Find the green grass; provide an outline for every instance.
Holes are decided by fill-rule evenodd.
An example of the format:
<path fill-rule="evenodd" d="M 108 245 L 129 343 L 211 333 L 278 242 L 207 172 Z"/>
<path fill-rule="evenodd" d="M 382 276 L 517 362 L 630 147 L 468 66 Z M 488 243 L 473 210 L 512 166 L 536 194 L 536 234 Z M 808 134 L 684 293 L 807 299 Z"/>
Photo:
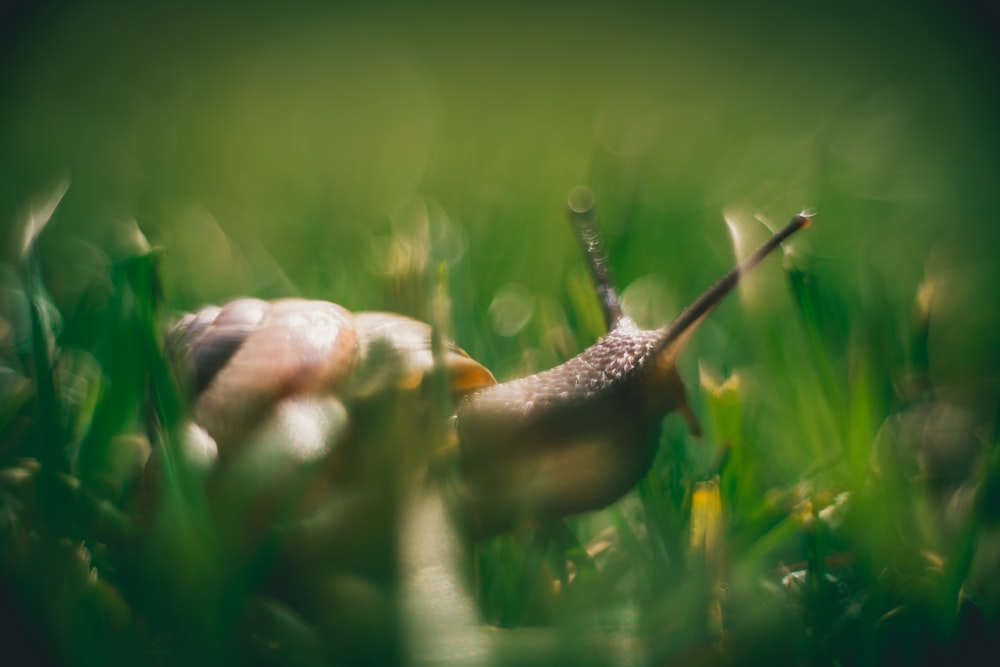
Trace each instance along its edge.
<path fill-rule="evenodd" d="M 997 408 L 1000 402 L 997 224 L 996 54 L 974 16 L 931 6 L 846 11 L 769 3 L 757 16 L 670 7 L 486 10 L 451 7 L 375 11 L 309 7 L 276 15 L 252 4 L 245 12 L 138 10 L 126 3 L 106 15 L 55 4 L 51 12 L 21 11 L 0 65 L 0 219 L 10 222 L 0 263 L 0 664 L 349 664 L 435 657 L 452 663 L 555 664 L 939 664 L 994 651 L 1000 634 Z M 431 320 L 444 292 L 454 338 L 502 379 L 552 367 L 601 335 L 599 310 L 561 206 L 572 186 L 593 187 L 614 273 L 635 316 L 663 324 L 708 285 L 768 232 L 807 205 L 819 211 L 816 222 L 767 263 L 705 323 L 679 361 L 705 435 L 694 440 L 679 417 L 668 416 L 654 469 L 628 496 L 604 511 L 471 544 L 447 529 L 439 535 L 444 589 L 458 581 L 458 597 L 424 595 L 401 562 L 419 548 L 396 532 L 409 524 L 410 470 L 442 436 L 415 406 L 393 393 L 364 407 L 365 493 L 345 495 L 330 520 L 294 545 L 308 555 L 280 582 L 268 577 L 289 525 L 280 519 L 249 549 L 240 528 L 243 497 L 208 497 L 202 473 L 181 456 L 178 433 L 186 413 L 161 351 L 165 323 L 183 310 L 240 296 L 306 295 L 360 309 L 389 309 Z M 143 497 L 140 469 L 150 429 L 162 459 L 162 481 Z M 329 544 L 340 516 L 361 516 L 350 542 Z M 606 551 L 586 552 L 608 529 L 615 536 Z M 22 243 L 29 220 L 43 222 L 30 244 Z"/>

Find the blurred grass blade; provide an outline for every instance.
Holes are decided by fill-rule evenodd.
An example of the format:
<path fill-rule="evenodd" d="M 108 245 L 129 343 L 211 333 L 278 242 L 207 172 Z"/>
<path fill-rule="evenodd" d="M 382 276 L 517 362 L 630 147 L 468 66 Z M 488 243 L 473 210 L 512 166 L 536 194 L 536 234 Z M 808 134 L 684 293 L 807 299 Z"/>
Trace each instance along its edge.
<path fill-rule="evenodd" d="M 117 483 L 108 476 L 115 468 L 113 459 L 122 457 L 124 453 L 115 448 L 115 436 L 142 422 L 149 391 L 149 370 L 161 356 L 160 319 L 158 312 L 158 267 L 159 253 L 149 247 L 136 225 L 132 231 L 135 241 L 129 250 L 135 253 L 116 262 L 110 271 L 111 293 L 100 311 L 95 343 L 101 362 L 103 376 L 93 414 L 79 447 L 76 469 L 81 481 L 100 495 L 106 495 Z"/>
<path fill-rule="evenodd" d="M 690 544 L 694 557 L 701 560 L 698 570 L 703 573 L 705 586 L 706 626 L 711 636 L 718 636 L 722 633 L 723 623 L 721 600 L 722 582 L 723 522 L 721 497 L 718 476 L 709 481 L 696 484 L 692 497 L 690 536 Z"/>
<path fill-rule="evenodd" d="M 25 219 L 20 254 L 21 262 L 33 261 L 35 253 L 35 246 L 41 233 L 48 224 L 67 191 L 69 186 L 69 178 L 63 178 L 37 206 L 31 205 L 26 221 Z"/>
<path fill-rule="evenodd" d="M 722 505 L 718 478 L 705 482 L 701 482 L 696 485 L 693 493 L 692 500 L 690 535 L 690 545 L 693 551 L 703 556 L 706 560 L 713 559 L 718 556 L 721 547 L 722 525 Z"/>
<path fill-rule="evenodd" d="M 48 224 L 67 190 L 69 182 L 64 178 L 38 206 L 32 205 L 25 221 L 20 258 L 21 262 L 22 284 L 29 307 L 33 364 L 35 377 L 36 405 L 38 452 L 44 471 L 68 471 L 68 461 L 63 450 L 66 440 L 53 369 L 59 316 L 44 287 L 39 264 L 35 250 L 39 236 Z"/>

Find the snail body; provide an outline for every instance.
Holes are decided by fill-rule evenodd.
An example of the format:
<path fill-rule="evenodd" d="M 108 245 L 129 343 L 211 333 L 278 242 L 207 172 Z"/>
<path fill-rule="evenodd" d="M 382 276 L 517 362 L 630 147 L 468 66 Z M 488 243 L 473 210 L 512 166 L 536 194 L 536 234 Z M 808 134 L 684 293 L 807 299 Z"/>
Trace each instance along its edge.
<path fill-rule="evenodd" d="M 459 439 L 461 469 L 467 484 L 474 516 L 483 522 L 476 528 L 487 535 L 511 523 L 518 514 L 531 513 L 557 517 L 598 509 L 615 501 L 642 477 L 653 463 L 661 418 L 672 409 L 687 411 L 683 386 L 676 371 L 657 376 L 652 351 L 656 341 L 656 333 L 642 330 L 625 318 L 613 330 L 581 354 L 553 369 L 486 389 L 470 396 L 458 406 L 456 424 Z M 667 397 L 661 406 L 651 397 Z"/>

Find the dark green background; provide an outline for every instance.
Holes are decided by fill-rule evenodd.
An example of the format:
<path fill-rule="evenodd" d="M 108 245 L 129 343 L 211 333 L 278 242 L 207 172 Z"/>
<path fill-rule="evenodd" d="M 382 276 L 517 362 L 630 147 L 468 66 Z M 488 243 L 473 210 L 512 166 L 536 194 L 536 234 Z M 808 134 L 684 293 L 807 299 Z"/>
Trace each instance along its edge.
<path fill-rule="evenodd" d="M 275 294 L 296 291 L 338 300 L 354 308 L 391 305 L 369 273 L 382 240 L 407 230 L 418 207 L 430 207 L 451 247 L 434 249 L 453 261 L 459 312 L 483 311 L 500 285 L 514 280 L 541 294 L 559 294 L 579 261 L 561 220 L 561 202 L 571 186 L 586 182 L 598 191 L 614 266 L 624 285 L 651 271 L 663 278 L 679 305 L 732 261 L 721 213 L 763 214 L 776 225 L 806 205 L 819 210 L 821 222 L 802 243 L 856 290 L 879 281 L 899 299 L 912 293 L 932 245 L 940 242 L 963 268 L 992 264 L 998 198 L 997 55 L 988 8 L 951 3 L 705 3 L 696 8 L 670 3 L 478 5 L 474 3 L 248 3 L 243 4 L 27 3 L 5 10 L 0 87 L 0 219 L 13 223 L 30 201 L 65 176 L 72 183 L 50 235 L 94 241 L 106 247 L 109 224 L 134 217 L 154 243 L 165 245 L 169 302 L 186 307 L 247 292 Z M 52 274 L 68 271 L 80 248 L 70 245 L 48 252 Z M 80 281 L 70 275 L 56 285 L 57 298 L 69 300 Z"/>

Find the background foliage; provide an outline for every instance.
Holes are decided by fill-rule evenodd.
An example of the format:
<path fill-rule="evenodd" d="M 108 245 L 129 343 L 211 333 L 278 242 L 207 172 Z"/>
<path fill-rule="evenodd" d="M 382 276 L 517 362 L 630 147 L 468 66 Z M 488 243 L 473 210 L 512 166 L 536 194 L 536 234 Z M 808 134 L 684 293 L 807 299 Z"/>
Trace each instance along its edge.
<path fill-rule="evenodd" d="M 327 596 L 371 621 L 355 626 L 329 612 L 319 625 L 255 598 L 252 581 L 217 582 L 226 545 L 200 528 L 198 494 L 177 481 L 178 524 L 163 520 L 156 554 L 129 551 L 131 460 L 149 380 L 167 387 L 157 341 L 165 315 L 242 295 L 308 295 L 359 309 L 383 308 L 427 317 L 438 267 L 444 264 L 456 340 L 502 379 L 560 363 L 602 334 L 578 248 L 561 216 L 567 191 L 584 182 L 596 192 L 612 267 L 636 319 L 662 324 L 733 263 L 734 256 L 805 206 L 818 210 L 817 224 L 792 242 L 783 269 L 774 260 L 711 318 L 680 360 L 707 437 L 695 442 L 676 418 L 668 418 L 657 466 L 633 494 L 601 515 L 479 545 L 471 581 L 477 618 L 520 631 L 479 634 L 486 654 L 515 661 L 736 662 L 873 663 L 900 657 L 932 663 L 945 654 L 995 646 L 1000 599 L 996 585 L 998 342 L 998 88 L 997 13 L 986 3 L 771 3 L 503 5 L 362 3 L 239 4 L 22 3 L 0 10 L 0 213 L 4 225 L 0 301 L 0 513 L 2 652 L 72 664 L 244 660 L 279 663 L 398 658 L 412 649 L 399 638 L 409 615 L 393 590 L 341 582 Z M 69 183 L 32 253 L 22 243 L 24 228 Z M 615 546 L 598 555 L 583 548 L 610 524 Z M 269 628 L 245 637 L 241 613 Z M 259 639 L 276 634 L 286 654 Z M 131 220 L 159 251 L 143 247 Z M 457 641 L 445 630 L 434 645 Z"/>

